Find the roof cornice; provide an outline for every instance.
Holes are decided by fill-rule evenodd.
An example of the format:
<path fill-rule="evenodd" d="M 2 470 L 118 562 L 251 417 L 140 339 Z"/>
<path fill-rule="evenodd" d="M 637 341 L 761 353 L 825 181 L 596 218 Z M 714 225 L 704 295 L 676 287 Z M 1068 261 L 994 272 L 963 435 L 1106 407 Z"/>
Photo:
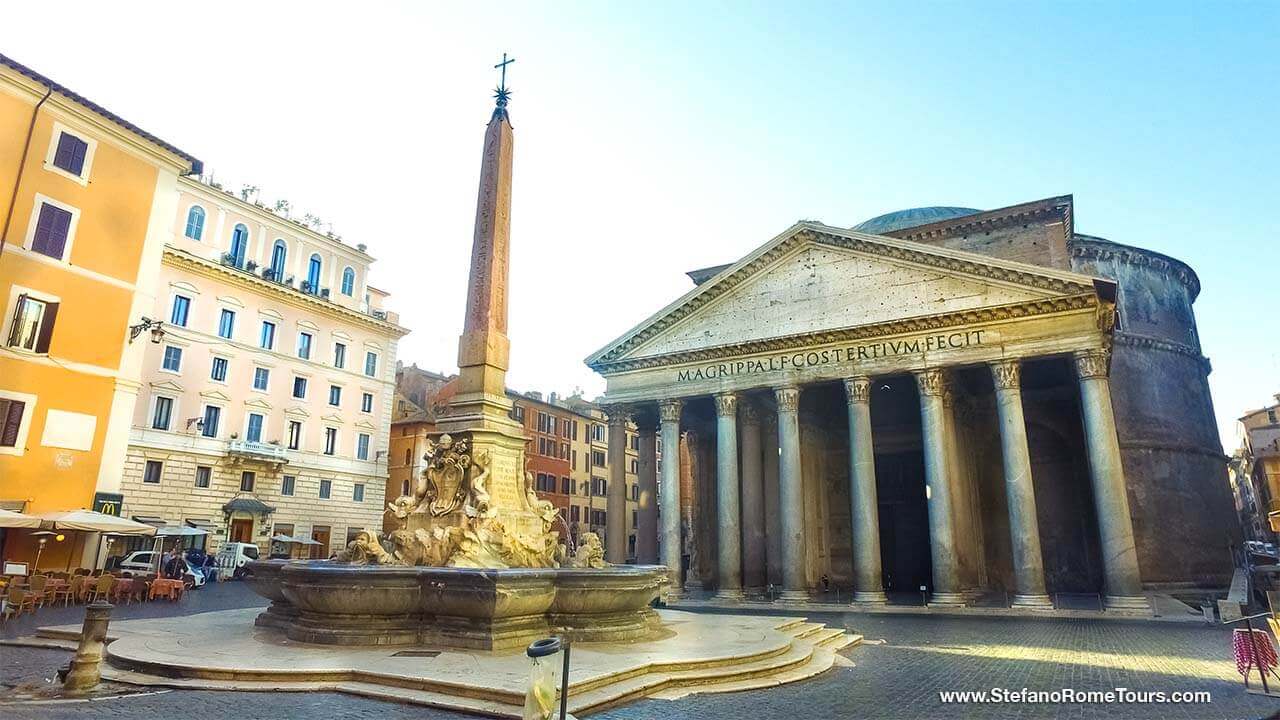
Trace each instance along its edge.
<path fill-rule="evenodd" d="M 986 232 L 1043 218 L 1057 216 L 1064 221 L 1064 241 L 1070 241 L 1073 230 L 1073 196 L 1068 194 L 948 219 L 887 232 L 885 236 L 921 242 L 932 242 L 959 235 L 963 236 L 977 232 Z"/>
<path fill-rule="evenodd" d="M 1094 292 L 1098 280 L 1085 275 L 1012 261 L 885 236 L 875 235 L 809 222 L 800 222 L 706 282 L 697 287 L 585 360 L 588 366 L 595 368 L 612 363 L 739 285 L 749 277 L 806 242 L 815 242 L 899 261 L 977 277 L 996 282 L 1035 287 L 1048 292 L 1066 295 Z"/>
<path fill-rule="evenodd" d="M 0 68 L 8 68 L 0 74 L 0 80 L 4 80 L 12 87 L 37 99 L 44 96 L 46 91 L 52 91 L 48 104 L 100 130 L 125 145 L 141 151 L 146 155 L 173 167 L 180 173 L 197 172 L 202 171 L 202 162 L 190 154 L 148 132 L 92 101 L 7 56 L 0 54 Z"/>
<path fill-rule="evenodd" d="M 274 298 L 284 304 L 322 314 L 334 318 L 364 325 L 392 338 L 398 338 L 408 334 L 409 330 L 397 324 L 382 320 L 290 289 L 286 289 L 275 283 L 269 282 L 254 275 L 213 262 L 166 244 L 163 259 L 165 264 L 206 277 L 227 282 Z"/>

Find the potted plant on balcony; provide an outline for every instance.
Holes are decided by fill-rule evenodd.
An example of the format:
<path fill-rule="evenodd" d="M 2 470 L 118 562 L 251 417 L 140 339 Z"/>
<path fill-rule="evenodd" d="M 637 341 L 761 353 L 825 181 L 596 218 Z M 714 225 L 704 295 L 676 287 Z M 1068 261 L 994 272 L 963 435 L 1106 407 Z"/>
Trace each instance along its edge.
<path fill-rule="evenodd" d="M 252 260 L 248 260 L 246 263 L 246 268 L 249 272 L 253 272 L 257 270 L 258 265 L 256 261 Z"/>

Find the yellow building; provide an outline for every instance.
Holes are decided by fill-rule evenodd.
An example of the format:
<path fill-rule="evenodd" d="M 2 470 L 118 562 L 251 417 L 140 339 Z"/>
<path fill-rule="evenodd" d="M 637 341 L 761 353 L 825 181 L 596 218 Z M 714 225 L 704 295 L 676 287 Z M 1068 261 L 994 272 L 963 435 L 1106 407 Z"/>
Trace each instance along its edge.
<path fill-rule="evenodd" d="M 176 209 L 178 176 L 201 170 L 197 159 L 15 61 L 0 54 L 0 304 L 0 506 L 34 514 L 101 506 L 119 486 L 147 336 L 144 332 L 131 343 L 130 326 L 138 326 L 152 307 L 164 240 Z M 42 553 L 41 566 L 59 567 L 95 549 L 73 539 L 53 544 Z M 4 541 L 3 558 L 29 561 L 34 543 L 25 531 L 10 531 Z"/>

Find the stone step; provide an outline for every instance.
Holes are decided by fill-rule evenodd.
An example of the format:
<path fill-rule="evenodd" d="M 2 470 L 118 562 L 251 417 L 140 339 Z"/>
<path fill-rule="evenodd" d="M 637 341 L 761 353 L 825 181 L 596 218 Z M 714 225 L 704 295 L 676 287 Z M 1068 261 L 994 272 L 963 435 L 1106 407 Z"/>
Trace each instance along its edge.
<path fill-rule="evenodd" d="M 817 645 L 822 646 L 844 635 L 845 631 L 841 628 L 829 628 L 825 627 L 805 638 Z"/>
<path fill-rule="evenodd" d="M 822 646 L 837 652 L 843 649 L 861 644 L 863 640 L 863 636 L 849 633 L 840 633 L 842 634 L 832 639 L 821 644 Z"/>
<path fill-rule="evenodd" d="M 826 627 L 823 623 L 804 622 L 788 628 L 787 632 L 797 639 L 802 639 L 821 631 Z"/>
<path fill-rule="evenodd" d="M 3 640 L 0 640 L 0 645 L 23 647 L 57 649 L 75 651 L 78 647 L 78 635 L 75 640 L 43 637 L 36 635 Z"/>
<path fill-rule="evenodd" d="M 570 709 L 579 715 L 596 711 L 671 688 L 701 688 L 705 685 L 718 685 L 729 682 L 746 681 L 778 675 L 806 665 L 814 652 L 814 644 L 796 639 L 783 653 L 769 658 L 712 669 L 702 668 L 674 671 L 654 671 L 595 688 L 586 692 L 570 692 Z"/>
<path fill-rule="evenodd" d="M 694 686 L 671 687 L 649 694 L 653 699 L 676 700 L 694 693 L 714 693 L 733 692 L 777 686 L 789 682 L 793 682 L 810 678 L 828 670 L 836 663 L 836 654 L 830 647 L 814 646 L 806 662 L 779 672 L 755 677 L 732 679 L 722 682 L 702 684 Z"/>

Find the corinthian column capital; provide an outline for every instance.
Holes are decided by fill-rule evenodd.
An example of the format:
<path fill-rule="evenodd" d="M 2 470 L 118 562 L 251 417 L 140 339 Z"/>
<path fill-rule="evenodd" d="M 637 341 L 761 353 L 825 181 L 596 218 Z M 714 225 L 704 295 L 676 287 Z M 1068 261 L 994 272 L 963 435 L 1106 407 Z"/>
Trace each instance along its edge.
<path fill-rule="evenodd" d="M 945 374 L 943 370 L 939 368 L 932 368 L 914 372 L 917 381 L 919 392 L 922 396 L 936 396 L 940 397 L 944 394 L 945 386 Z"/>
<path fill-rule="evenodd" d="M 621 425 L 624 426 L 629 422 L 632 412 L 631 406 L 623 404 L 604 405 L 603 409 L 607 416 L 609 426 Z"/>
<path fill-rule="evenodd" d="M 794 386 L 785 386 L 774 389 L 777 403 L 778 412 L 794 412 L 798 411 L 799 397 L 799 388 Z"/>
<path fill-rule="evenodd" d="M 1110 365 L 1110 351 L 1103 349 L 1098 350 L 1079 351 L 1074 354 L 1075 364 L 1079 379 L 1104 378 L 1109 375 Z"/>
<path fill-rule="evenodd" d="M 870 378 L 866 376 L 857 376 L 843 380 L 848 404 L 864 404 L 869 402 L 871 382 Z"/>
<path fill-rule="evenodd" d="M 1016 359 L 1005 360 L 993 361 L 990 365 L 995 386 L 999 389 L 1020 389 L 1020 360 Z"/>
<path fill-rule="evenodd" d="M 721 417 L 734 417 L 737 411 L 738 401 L 737 395 L 733 393 L 721 393 L 714 396 L 717 415 Z"/>
<path fill-rule="evenodd" d="M 661 422 L 679 422 L 681 418 L 681 414 L 683 401 L 679 399 L 671 399 L 667 400 L 663 400 L 659 402 L 659 414 Z"/>

